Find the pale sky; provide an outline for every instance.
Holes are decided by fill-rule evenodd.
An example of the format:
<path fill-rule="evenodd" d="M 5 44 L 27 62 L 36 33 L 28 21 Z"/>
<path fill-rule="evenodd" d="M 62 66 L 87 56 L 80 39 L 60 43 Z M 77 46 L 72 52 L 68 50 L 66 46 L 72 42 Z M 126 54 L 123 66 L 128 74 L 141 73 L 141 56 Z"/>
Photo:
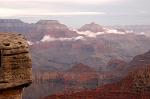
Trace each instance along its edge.
<path fill-rule="evenodd" d="M 58 20 L 62 23 L 64 23 L 71 26 L 80 26 L 86 23 L 93 22 L 95 22 L 104 25 L 126 25 L 133 24 L 131 25 L 138 24 L 150 24 L 150 0 L 0 0 L 0 18 L 16 18 L 24 20 L 22 21 L 32 22 L 36 22 L 36 21 L 41 19 L 52 20 Z"/>

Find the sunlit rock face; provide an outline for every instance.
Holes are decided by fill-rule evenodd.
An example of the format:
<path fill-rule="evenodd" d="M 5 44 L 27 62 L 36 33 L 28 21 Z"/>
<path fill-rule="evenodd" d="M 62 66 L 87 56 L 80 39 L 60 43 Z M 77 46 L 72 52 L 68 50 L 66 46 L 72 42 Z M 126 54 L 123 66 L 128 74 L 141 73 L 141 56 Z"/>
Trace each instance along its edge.
<path fill-rule="evenodd" d="M 26 40 L 21 34 L 7 33 L 0 33 L 0 99 L 21 99 L 21 96 L 23 88 L 28 86 L 31 84 L 32 80 L 31 62 L 31 57 L 29 53 L 29 48 L 28 44 Z"/>

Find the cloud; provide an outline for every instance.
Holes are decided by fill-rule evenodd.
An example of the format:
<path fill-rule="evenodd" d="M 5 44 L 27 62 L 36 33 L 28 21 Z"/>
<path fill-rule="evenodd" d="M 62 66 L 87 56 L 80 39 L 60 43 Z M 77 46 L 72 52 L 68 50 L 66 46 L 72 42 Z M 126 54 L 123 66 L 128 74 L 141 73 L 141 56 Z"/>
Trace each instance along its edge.
<path fill-rule="evenodd" d="M 72 15 L 70 16 L 83 15 L 104 15 L 107 13 L 101 12 L 36 12 L 38 13 L 32 12 L 34 13 L 27 13 L 23 15 L 28 16 L 35 16 L 33 15 L 38 16 L 48 16 L 46 15 L 51 16 L 67 16 Z"/>
<path fill-rule="evenodd" d="M 139 13 L 140 14 L 146 14 L 144 15 L 149 14 L 150 14 L 149 11 L 144 10 L 140 10 Z"/>
<path fill-rule="evenodd" d="M 106 29 L 106 33 L 119 34 L 126 34 L 126 32 L 119 31 L 115 29 Z"/>
<path fill-rule="evenodd" d="M 103 12 L 55 12 L 47 10 L 41 9 L 36 10 L 38 9 L 21 9 L 23 10 L 16 9 L 4 8 L 0 8 L 0 16 L 3 17 L 19 16 L 70 16 L 85 15 L 104 15 L 107 13 Z"/>
<path fill-rule="evenodd" d="M 18 15 L 20 13 L 21 13 L 19 10 L 6 8 L 0 8 L 0 17 L 6 17 Z"/>
<path fill-rule="evenodd" d="M 78 34 L 83 35 L 87 37 L 95 38 L 99 35 L 106 34 L 122 34 L 122 35 L 127 33 L 125 32 L 119 31 L 115 29 L 108 28 L 104 28 L 104 31 L 102 32 L 98 32 L 84 31 L 80 31 L 82 32 L 75 30 Z"/>
<path fill-rule="evenodd" d="M 84 37 L 82 36 L 73 37 L 69 38 L 61 38 L 63 37 L 59 38 L 52 37 L 49 35 L 45 35 L 41 40 L 41 42 L 47 42 L 60 41 L 73 41 L 80 40 L 84 40 Z"/>
<path fill-rule="evenodd" d="M 94 38 L 99 35 L 104 34 L 104 32 L 99 32 L 95 33 L 90 31 L 81 31 L 83 32 L 75 31 L 79 34 L 84 35 L 88 37 L 94 37 Z"/>
<path fill-rule="evenodd" d="M 120 1 L 118 0 L 85 0 L 87 1 L 83 0 L 2 0 L 4 1 L 0 1 L 1 2 L 21 2 L 19 3 L 26 2 L 30 3 L 33 2 L 41 2 L 45 3 L 43 2 L 50 3 L 62 3 L 62 4 L 66 3 L 70 4 L 68 3 L 77 4 L 98 4 L 111 3 L 115 1 Z"/>

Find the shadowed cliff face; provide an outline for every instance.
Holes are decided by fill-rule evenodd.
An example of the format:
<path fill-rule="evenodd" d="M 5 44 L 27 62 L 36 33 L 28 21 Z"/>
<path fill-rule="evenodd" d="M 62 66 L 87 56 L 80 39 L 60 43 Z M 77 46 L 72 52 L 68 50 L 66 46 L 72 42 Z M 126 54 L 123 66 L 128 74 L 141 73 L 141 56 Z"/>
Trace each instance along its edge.
<path fill-rule="evenodd" d="M 133 67 L 133 69 L 139 68 L 143 68 L 145 66 L 150 64 L 150 50 L 149 52 L 139 55 L 138 55 L 135 57 L 133 59 L 129 64 L 129 68 L 132 67 Z"/>
<path fill-rule="evenodd" d="M 89 98 L 92 99 L 112 99 L 113 96 L 113 99 L 148 99 L 150 98 L 150 64 L 148 63 L 147 63 L 150 58 L 150 52 L 148 52 L 142 55 L 137 56 L 129 63 L 131 66 L 134 61 L 134 66 L 132 70 L 120 81 L 116 83 L 112 84 L 108 84 L 98 88 L 94 90 L 87 90 L 79 92 L 65 93 L 58 94 L 49 96 L 42 99 L 55 99 L 59 98 L 60 99 L 65 99 L 67 98 L 72 99 L 70 98 L 77 99 Z M 142 58 L 142 62 L 140 62 L 141 60 Z"/>
<path fill-rule="evenodd" d="M 22 99 L 22 88 L 14 88 L 14 89 L 0 90 L 0 99 Z"/>

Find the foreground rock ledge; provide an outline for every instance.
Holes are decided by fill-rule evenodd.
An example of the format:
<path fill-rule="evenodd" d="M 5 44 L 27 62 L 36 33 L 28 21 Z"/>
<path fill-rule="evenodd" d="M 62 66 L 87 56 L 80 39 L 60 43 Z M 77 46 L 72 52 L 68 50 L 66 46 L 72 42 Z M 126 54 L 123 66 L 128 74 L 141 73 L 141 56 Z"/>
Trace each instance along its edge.
<path fill-rule="evenodd" d="M 32 68 L 31 57 L 29 53 L 29 46 L 26 39 L 21 35 L 20 34 L 8 33 L 0 33 L 0 99 L 22 99 L 22 92 L 24 87 L 26 87 L 30 85 L 32 81 Z"/>

